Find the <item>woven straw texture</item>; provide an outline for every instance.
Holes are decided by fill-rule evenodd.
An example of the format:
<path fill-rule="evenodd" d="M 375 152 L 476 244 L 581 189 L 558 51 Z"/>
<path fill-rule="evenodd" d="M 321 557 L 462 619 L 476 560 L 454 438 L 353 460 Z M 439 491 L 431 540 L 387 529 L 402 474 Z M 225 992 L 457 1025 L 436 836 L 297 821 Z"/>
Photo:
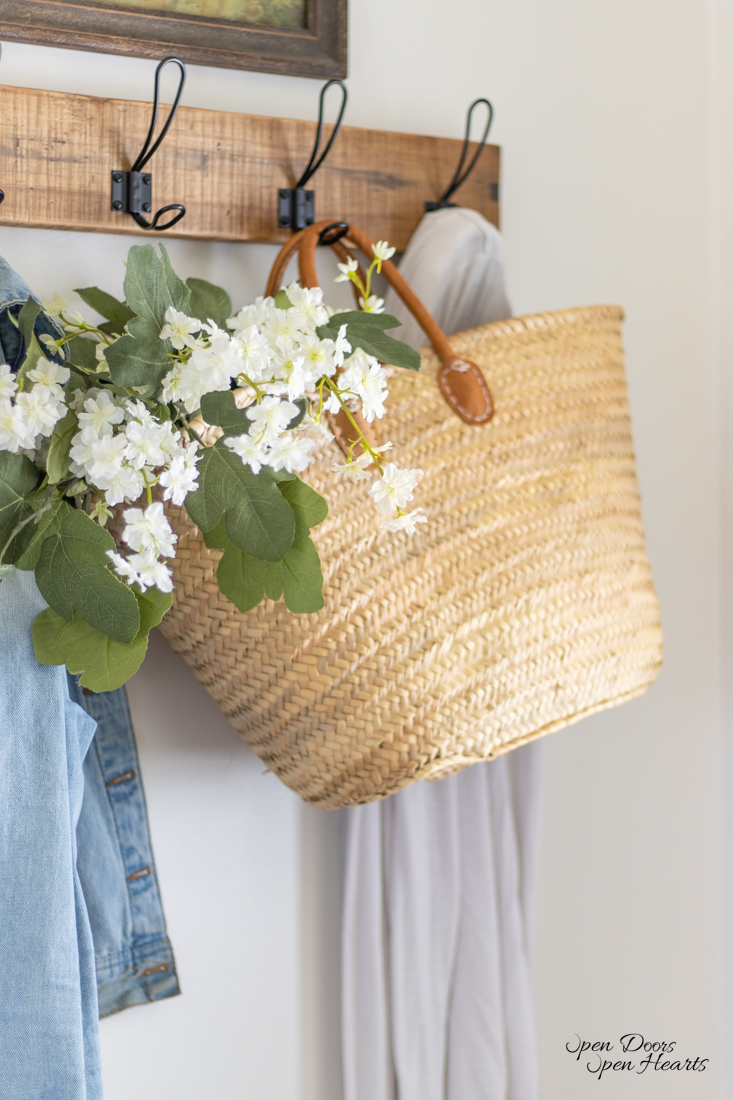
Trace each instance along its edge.
<path fill-rule="evenodd" d="M 324 441 L 305 478 L 329 501 L 330 515 L 312 533 L 323 563 L 325 608 L 314 616 L 296 615 L 271 600 L 242 615 L 218 592 L 215 574 L 220 552 L 208 550 L 184 511 L 171 507 L 169 516 L 179 536 L 173 608 L 160 627 L 250 746 L 280 779 L 309 802 L 326 808 L 353 805 L 385 797 L 417 779 L 439 778 L 644 693 L 662 665 L 662 638 L 658 606 L 645 549 L 626 388 L 619 307 L 603 306 L 523 317 L 482 327 L 450 338 L 455 351 L 480 365 L 493 393 L 497 413 L 488 425 L 468 426 L 449 409 L 436 385 L 437 358 L 425 352 L 421 372 L 394 371 L 380 432 L 394 443 L 399 466 L 423 468 L 414 503 L 425 507 L 430 519 L 414 536 L 384 532 L 364 486 L 326 471 L 343 457 L 334 442 Z"/>

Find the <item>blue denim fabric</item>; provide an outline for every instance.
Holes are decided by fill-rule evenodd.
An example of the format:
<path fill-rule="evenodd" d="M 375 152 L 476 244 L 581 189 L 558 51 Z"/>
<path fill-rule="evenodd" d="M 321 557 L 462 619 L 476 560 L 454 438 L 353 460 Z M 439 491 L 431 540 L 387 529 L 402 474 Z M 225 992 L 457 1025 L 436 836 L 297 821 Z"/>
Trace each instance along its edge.
<path fill-rule="evenodd" d="M 89 916 L 95 952 L 100 1017 L 137 1004 L 172 996 L 180 993 L 171 946 L 166 935 L 166 928 L 152 855 L 145 802 L 133 728 L 125 689 L 98 695 L 87 694 L 69 677 L 69 694 L 99 725 L 84 763 L 85 790 L 77 831 L 78 869 Z M 24 340 L 8 314 L 17 315 L 32 291 L 4 258 L 0 257 L 0 359 L 17 371 L 25 354 Z M 62 333 L 41 313 L 33 327 L 37 337 L 47 332 L 56 338 Z"/>
<path fill-rule="evenodd" d="M 147 813 L 126 689 L 96 694 L 82 688 L 69 676 L 69 694 L 99 725 L 84 763 L 85 786 L 84 799 L 77 829 L 78 867 L 91 925 L 95 954 L 100 1018 L 128 1007 L 173 996 L 180 992 L 172 949 L 167 936 L 148 829 Z"/>
<path fill-rule="evenodd" d="M 98 1007 L 91 931 L 76 865 L 76 827 L 82 803 L 84 782 L 83 763 L 95 729 L 94 721 L 69 698 L 65 668 L 40 665 L 35 659 L 31 637 L 32 621 L 45 606 L 32 573 L 15 571 L 0 582 L 0 885 L 0 1097 L 4 1100 L 102 1100 L 98 1031 Z"/>
<path fill-rule="evenodd" d="M 10 314 L 17 319 L 20 310 L 31 294 L 30 288 L 8 263 L 4 258 L 0 256 L 0 363 L 7 363 L 14 369 L 19 369 L 25 354 L 25 342 L 16 325 L 11 319 Z M 34 323 L 35 336 L 39 337 L 43 334 L 51 335 L 55 339 L 62 335 L 62 331 L 41 312 Z"/>

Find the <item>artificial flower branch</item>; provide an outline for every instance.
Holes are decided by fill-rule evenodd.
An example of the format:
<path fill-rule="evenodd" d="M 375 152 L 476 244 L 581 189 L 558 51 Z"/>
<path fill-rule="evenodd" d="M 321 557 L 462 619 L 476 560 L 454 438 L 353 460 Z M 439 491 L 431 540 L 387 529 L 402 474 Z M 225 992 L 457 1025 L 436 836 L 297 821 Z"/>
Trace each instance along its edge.
<path fill-rule="evenodd" d="M 317 550 L 308 532 L 327 515 L 326 503 L 297 476 L 307 470 L 330 433 L 322 415 L 344 412 L 355 433 L 344 463 L 330 467 L 335 473 L 373 482 L 368 489 L 386 530 L 414 533 L 425 518 L 420 508 L 405 513 L 421 471 L 401 469 L 367 440 L 355 414 L 369 423 L 384 416 L 388 376 L 382 363 L 418 370 L 419 355 L 384 332 L 399 323 L 383 313 L 383 302 L 372 294 L 372 277 L 395 250 L 379 241 L 363 284 L 354 261 L 342 266 L 339 278 L 352 279 L 360 290 L 363 312 L 336 312 L 325 307 L 322 291 L 293 284 L 234 313 L 226 291 L 197 279 L 182 282 L 173 272 L 165 249 L 133 245 L 128 258 L 124 303 L 93 287 L 77 293 L 106 320 L 92 325 L 58 297 L 43 303 L 45 318 L 38 332 L 39 304 L 30 298 L 15 318 L 26 352 L 17 374 L 0 364 L 0 498 L 11 503 L 0 508 L 0 577 L 10 568 L 32 569 L 48 605 L 32 628 L 36 655 L 42 663 L 64 663 L 95 691 L 118 686 L 137 668 L 147 646 L 147 632 L 170 607 L 177 539 L 166 512 L 171 507 L 185 507 L 192 521 L 223 555 L 217 574 L 222 591 L 243 612 L 258 604 L 281 571 L 294 581 L 283 592 L 290 609 L 305 614 L 323 607 L 322 578 Z"/>

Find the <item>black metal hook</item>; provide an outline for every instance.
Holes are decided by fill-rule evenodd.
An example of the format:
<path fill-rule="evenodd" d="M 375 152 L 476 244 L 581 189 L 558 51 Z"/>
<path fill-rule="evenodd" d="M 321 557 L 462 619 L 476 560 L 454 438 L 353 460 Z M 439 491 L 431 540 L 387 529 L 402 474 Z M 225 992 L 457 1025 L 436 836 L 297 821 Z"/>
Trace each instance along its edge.
<path fill-rule="evenodd" d="M 291 228 L 295 231 L 301 230 L 312 224 L 315 219 L 315 198 L 314 191 L 305 189 L 306 185 L 321 165 L 327 156 L 339 131 L 346 107 L 348 94 L 345 84 L 341 80 L 331 79 L 321 89 L 319 101 L 319 113 L 316 137 L 311 157 L 303 173 L 294 188 L 280 188 L 278 195 L 278 223 L 281 228 Z M 343 94 L 340 110 L 331 135 L 322 153 L 318 156 L 323 128 L 324 100 L 327 90 L 333 85 L 339 86 Z"/>
<path fill-rule="evenodd" d="M 436 202 L 425 202 L 425 208 L 427 212 L 449 207 L 455 207 L 457 204 L 450 201 L 453 195 L 466 180 L 475 167 L 486 144 L 493 119 L 493 108 L 489 100 L 485 98 L 478 98 L 470 106 L 467 114 L 466 133 L 463 148 L 455 174 L 442 197 Z M 488 116 L 484 132 L 474 155 L 467 167 L 463 170 L 468 153 L 470 141 L 470 133 L 473 110 L 482 103 L 488 107 Z"/>
<path fill-rule="evenodd" d="M 335 222 L 325 227 L 319 234 L 319 246 L 331 246 L 338 242 L 348 234 L 350 228 L 348 223 L 342 222 Z"/>
<path fill-rule="evenodd" d="M 166 205 L 158 210 L 149 222 L 143 215 L 152 211 L 152 173 L 141 171 L 159 147 L 169 130 L 178 108 L 186 76 L 185 66 L 177 57 L 167 57 L 159 63 L 155 72 L 153 105 L 150 127 L 142 148 L 129 172 L 118 170 L 112 171 L 112 210 L 130 213 L 142 229 L 163 231 L 175 225 L 187 213 L 184 205 L 177 203 Z M 151 145 L 158 118 L 161 70 L 169 63 L 176 64 L 180 70 L 180 81 L 168 116 L 156 141 Z M 176 215 L 163 225 L 158 224 L 160 217 L 172 210 L 178 211 Z"/>

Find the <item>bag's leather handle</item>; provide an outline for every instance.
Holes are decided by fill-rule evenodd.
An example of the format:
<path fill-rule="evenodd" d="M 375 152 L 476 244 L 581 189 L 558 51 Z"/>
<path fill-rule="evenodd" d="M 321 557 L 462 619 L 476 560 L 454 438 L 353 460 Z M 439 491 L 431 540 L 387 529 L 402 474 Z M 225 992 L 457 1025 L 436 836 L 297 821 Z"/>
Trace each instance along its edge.
<path fill-rule="evenodd" d="M 278 255 L 271 271 L 265 292 L 265 296 L 274 297 L 280 289 L 286 269 L 294 253 L 299 249 L 305 230 L 293 235 Z M 351 254 L 339 240 L 329 245 L 342 263 L 346 262 L 351 258 Z M 359 292 L 356 284 L 351 283 L 357 307 L 359 307 Z M 363 284 L 365 275 L 360 264 L 357 271 Z"/>
<path fill-rule="evenodd" d="M 468 424 L 482 424 L 490 420 L 494 411 L 493 400 L 479 367 L 455 354 L 445 335 L 392 263 L 388 260 L 382 262 L 381 271 L 426 333 L 441 363 L 438 373 L 438 384 L 448 404 Z M 321 233 L 332 221 L 322 221 L 293 235 L 283 248 L 275 261 L 267 287 L 267 295 L 276 294 L 286 267 L 294 253 L 298 251 L 300 283 L 303 287 L 312 288 L 318 286 L 315 255 Z M 373 256 L 373 243 L 368 236 L 351 225 L 346 235 L 370 260 Z M 338 251 L 344 247 L 338 242 L 334 247 Z"/>

